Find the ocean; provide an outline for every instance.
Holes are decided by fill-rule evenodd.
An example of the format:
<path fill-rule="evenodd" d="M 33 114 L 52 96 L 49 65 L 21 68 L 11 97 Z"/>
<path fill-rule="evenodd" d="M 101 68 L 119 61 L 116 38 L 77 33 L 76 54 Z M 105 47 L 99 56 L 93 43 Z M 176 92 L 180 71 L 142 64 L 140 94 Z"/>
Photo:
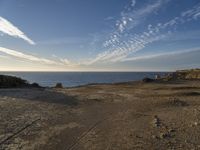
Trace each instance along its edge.
<path fill-rule="evenodd" d="M 154 78 L 156 74 L 160 74 L 161 76 L 169 72 L 0 72 L 0 74 L 5 75 L 10 75 L 19 77 L 26 80 L 30 83 L 34 83 L 34 82 L 38 83 L 42 86 L 46 86 L 51 87 L 56 85 L 57 82 L 62 83 L 64 87 L 72 87 L 89 84 L 96 83 L 111 83 L 124 82 L 140 80 L 144 78 L 145 77 Z"/>

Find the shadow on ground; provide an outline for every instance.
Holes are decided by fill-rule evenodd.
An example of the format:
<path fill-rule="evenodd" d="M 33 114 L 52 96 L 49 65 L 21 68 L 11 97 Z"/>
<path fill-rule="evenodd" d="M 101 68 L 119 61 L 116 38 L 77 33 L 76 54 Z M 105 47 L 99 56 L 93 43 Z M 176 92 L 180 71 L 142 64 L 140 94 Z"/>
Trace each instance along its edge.
<path fill-rule="evenodd" d="M 76 98 L 71 96 L 68 96 L 62 93 L 54 91 L 50 89 L 49 90 L 43 89 L 26 89 L 22 89 L 18 88 L 20 89 L 0 89 L 0 97 L 9 98 L 19 99 L 23 99 L 32 101 L 36 101 L 49 103 L 62 104 L 71 106 L 75 106 L 78 105 L 78 102 Z"/>

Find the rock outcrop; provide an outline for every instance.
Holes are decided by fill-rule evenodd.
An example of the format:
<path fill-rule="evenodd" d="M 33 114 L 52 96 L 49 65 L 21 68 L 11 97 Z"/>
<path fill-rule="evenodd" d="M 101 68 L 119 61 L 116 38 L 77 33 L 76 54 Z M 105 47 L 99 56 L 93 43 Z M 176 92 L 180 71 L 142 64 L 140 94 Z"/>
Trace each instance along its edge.
<path fill-rule="evenodd" d="M 162 78 L 161 79 L 165 81 L 176 80 L 196 80 L 200 79 L 200 69 L 192 69 L 188 70 L 179 70 L 175 72 L 171 73 L 167 75 Z"/>
<path fill-rule="evenodd" d="M 0 75 L 0 88 L 18 88 L 33 87 L 38 87 L 36 88 L 40 87 L 39 84 L 35 83 L 31 84 L 27 83 L 29 82 L 25 80 L 18 77 L 5 75 Z"/>

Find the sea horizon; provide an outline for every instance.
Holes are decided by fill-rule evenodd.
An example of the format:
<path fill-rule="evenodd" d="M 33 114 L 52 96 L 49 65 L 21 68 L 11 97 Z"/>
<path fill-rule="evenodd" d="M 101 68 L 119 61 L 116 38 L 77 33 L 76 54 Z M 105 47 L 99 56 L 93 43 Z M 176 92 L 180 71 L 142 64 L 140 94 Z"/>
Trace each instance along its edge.
<path fill-rule="evenodd" d="M 114 83 L 125 82 L 141 80 L 146 77 L 153 78 L 158 74 L 162 76 L 163 75 L 170 73 L 171 72 L 110 72 L 79 72 L 34 72 L 6 71 L 0 71 L 0 74 L 5 75 L 7 75 L 19 77 L 26 80 L 30 83 L 37 83 L 45 87 L 52 87 L 56 85 L 58 83 L 62 83 L 64 87 L 73 87 L 85 85 L 89 84 Z"/>

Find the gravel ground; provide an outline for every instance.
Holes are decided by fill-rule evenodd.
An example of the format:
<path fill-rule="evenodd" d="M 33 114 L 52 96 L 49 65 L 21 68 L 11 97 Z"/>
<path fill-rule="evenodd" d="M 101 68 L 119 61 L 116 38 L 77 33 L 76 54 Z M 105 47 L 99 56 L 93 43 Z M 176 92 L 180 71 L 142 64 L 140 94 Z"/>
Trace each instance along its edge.
<path fill-rule="evenodd" d="M 19 149 L 22 150 L 76 150 L 109 150 L 134 149 L 138 150 L 143 149 L 147 150 L 151 149 L 155 150 L 178 149 L 182 150 L 195 149 L 200 149 L 200 81 L 173 81 L 175 82 L 151 83 L 134 82 L 115 84 L 105 84 L 83 86 L 74 88 L 58 89 L 39 89 L 35 88 L 31 89 L 0 89 L 0 149 L 13 150 Z"/>

